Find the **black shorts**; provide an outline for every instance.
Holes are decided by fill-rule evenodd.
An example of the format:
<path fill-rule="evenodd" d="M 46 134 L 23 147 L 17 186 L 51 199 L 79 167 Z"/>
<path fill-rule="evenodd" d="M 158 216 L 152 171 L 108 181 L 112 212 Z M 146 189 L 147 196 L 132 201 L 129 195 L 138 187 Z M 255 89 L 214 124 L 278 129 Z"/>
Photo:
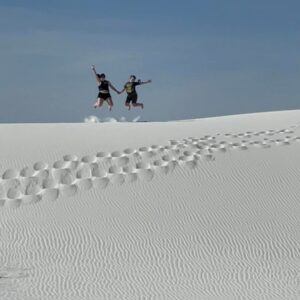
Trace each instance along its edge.
<path fill-rule="evenodd" d="M 130 102 L 133 103 L 137 103 L 138 95 L 135 93 L 131 94 L 128 94 L 126 100 L 126 104 L 129 104 Z"/>
<path fill-rule="evenodd" d="M 99 92 L 98 94 L 98 98 L 105 100 L 107 100 L 108 98 L 112 98 L 111 97 L 110 93 L 103 93 Z"/>

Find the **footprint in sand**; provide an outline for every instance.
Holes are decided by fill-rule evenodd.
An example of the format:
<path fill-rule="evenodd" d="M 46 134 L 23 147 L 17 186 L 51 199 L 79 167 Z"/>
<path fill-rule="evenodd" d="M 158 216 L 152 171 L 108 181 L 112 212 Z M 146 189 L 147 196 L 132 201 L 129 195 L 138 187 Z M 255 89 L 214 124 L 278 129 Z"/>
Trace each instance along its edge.
<path fill-rule="evenodd" d="M 76 184 L 80 190 L 90 190 L 93 186 L 93 182 L 91 178 L 85 178 L 83 179 L 78 179 L 76 182 Z"/>
<path fill-rule="evenodd" d="M 94 155 L 86 155 L 88 156 L 83 156 L 81 160 L 83 163 L 93 163 L 97 161 L 97 157 Z"/>
<path fill-rule="evenodd" d="M 68 154 L 63 156 L 63 160 L 67 162 L 74 161 L 79 161 L 79 160 L 78 156 L 72 154 Z"/>
<path fill-rule="evenodd" d="M 125 178 L 124 174 L 114 174 L 110 176 L 110 180 L 112 183 L 113 184 L 120 185 L 124 183 L 125 182 Z"/>
<path fill-rule="evenodd" d="M 70 169 L 54 169 L 52 173 L 53 177 L 59 184 L 70 185 L 74 182 L 75 178 Z"/>
<path fill-rule="evenodd" d="M 24 194 L 27 195 L 34 195 L 38 194 L 41 190 L 42 188 L 39 184 L 39 178 L 37 177 L 31 177 L 26 180 L 27 181 L 25 185 Z"/>
<path fill-rule="evenodd" d="M 107 171 L 99 165 L 97 164 L 92 164 L 91 167 L 91 173 L 92 177 L 100 178 L 102 177 L 106 177 L 107 175 Z"/>
<path fill-rule="evenodd" d="M 109 167 L 108 172 L 108 174 L 118 174 L 122 172 L 122 168 L 116 165 L 112 165 L 114 166 Z"/>
<path fill-rule="evenodd" d="M 214 152 L 225 152 L 230 148 L 240 150 L 246 150 L 251 146 L 268 149 L 272 145 L 284 146 L 300 140 L 299 136 L 292 136 L 293 131 L 289 129 L 276 130 L 231 134 L 226 132 L 223 136 L 242 139 L 237 142 L 217 141 L 216 136 L 207 135 L 200 138 L 190 137 L 180 140 L 170 140 L 166 146 L 158 145 L 144 146 L 137 149 L 127 147 L 124 151 L 99 152 L 95 155 L 85 155 L 80 160 L 77 156 L 72 154 L 64 155 L 62 159 L 55 162 L 50 166 L 47 162 L 39 161 L 34 163 L 32 167 L 25 167 L 21 170 L 11 169 L 4 171 L 0 180 L 0 206 L 11 208 L 16 208 L 22 205 L 36 203 L 42 200 L 54 201 L 60 196 L 73 196 L 80 190 L 88 190 L 94 187 L 105 189 L 109 184 L 120 185 L 126 182 L 130 183 L 138 180 L 151 181 L 156 174 L 169 174 L 179 165 L 192 171 L 203 161 L 215 161 Z M 283 138 L 271 139 L 266 138 L 252 141 L 245 139 L 254 136 L 272 136 L 276 134 L 284 134 Z"/>
<path fill-rule="evenodd" d="M 124 150 L 123 153 L 127 155 L 130 155 L 136 152 L 136 150 L 131 148 L 128 148 Z"/>
<path fill-rule="evenodd" d="M 93 186 L 97 187 L 98 188 L 104 189 L 107 188 L 108 184 L 109 186 L 110 181 L 107 177 L 97 178 L 97 177 L 93 179 Z"/>
<path fill-rule="evenodd" d="M 101 159 L 105 158 L 110 157 L 110 154 L 107 152 L 101 151 L 103 152 L 98 152 L 96 155 L 97 158 Z"/>
<path fill-rule="evenodd" d="M 64 160 L 59 160 L 53 163 L 53 168 L 56 169 L 60 169 L 67 168 L 68 164 L 68 162 Z M 28 177 L 27 175 L 26 177 Z"/>
<path fill-rule="evenodd" d="M 9 169 L 5 171 L 2 176 L 2 179 L 13 179 L 18 177 L 19 175 L 19 171 L 15 169 Z"/>
<path fill-rule="evenodd" d="M 35 170 L 31 167 L 24 167 L 20 172 L 20 176 L 23 177 L 27 177 L 34 176 L 35 172 Z"/>
<path fill-rule="evenodd" d="M 134 173 L 129 173 L 125 174 L 125 180 L 126 182 L 131 183 L 136 182 L 138 180 L 138 176 L 136 172 L 132 172 Z"/>
<path fill-rule="evenodd" d="M 22 186 L 21 181 L 21 179 L 18 179 L 14 178 L 16 179 L 11 179 L 3 180 L 1 184 L 4 195 L 6 195 L 8 190 L 11 189 L 18 189 L 20 190 Z"/>
<path fill-rule="evenodd" d="M 49 167 L 47 163 L 40 161 L 35 163 L 34 162 L 33 168 L 35 171 L 39 171 L 47 169 Z"/>
<path fill-rule="evenodd" d="M 43 190 L 41 194 L 42 196 L 42 200 L 49 201 L 54 201 L 58 199 L 60 192 L 58 188 L 51 188 Z"/>
<path fill-rule="evenodd" d="M 146 181 L 151 181 L 153 179 L 154 175 L 154 171 L 152 169 L 148 168 L 137 168 L 137 175 L 139 179 Z"/>
<path fill-rule="evenodd" d="M 115 162 L 117 166 L 122 167 L 127 165 L 127 163 L 128 165 L 130 161 L 128 157 L 126 156 L 121 156 L 123 157 L 119 157 L 115 159 Z"/>
<path fill-rule="evenodd" d="M 156 156 L 156 152 L 152 150 L 148 150 L 150 151 L 146 151 L 141 153 L 142 159 L 149 159 L 155 156 Z"/>
<path fill-rule="evenodd" d="M 10 200 L 15 200 L 20 198 L 22 194 L 20 190 L 20 187 L 16 187 L 18 188 L 9 188 L 7 192 L 6 197 Z"/>
<path fill-rule="evenodd" d="M 91 168 L 89 164 L 85 164 L 77 170 L 76 175 L 76 179 L 82 179 L 91 178 L 92 174 L 92 172 Z"/>
<path fill-rule="evenodd" d="M 52 177 L 49 177 L 43 180 L 41 185 L 43 189 L 50 189 L 54 188 L 58 186 L 58 181 L 56 180 Z"/>
<path fill-rule="evenodd" d="M 169 167 L 169 163 L 168 165 L 169 160 L 165 161 L 167 160 L 157 160 L 153 162 L 153 165 L 156 173 L 157 172 L 159 174 L 166 174 L 168 173 L 170 168 Z"/>
<path fill-rule="evenodd" d="M 42 195 L 26 195 L 22 197 L 22 204 L 26 205 L 27 204 L 34 204 L 42 200 Z"/>
<path fill-rule="evenodd" d="M 69 185 L 70 184 L 62 184 L 60 187 L 60 194 L 63 196 L 67 197 L 71 197 L 75 195 L 77 193 L 78 189 L 77 185 L 73 184 Z"/>
<path fill-rule="evenodd" d="M 114 152 L 110 152 L 112 153 L 110 154 L 112 158 L 117 158 L 121 157 L 123 153 L 120 151 L 112 151 Z"/>

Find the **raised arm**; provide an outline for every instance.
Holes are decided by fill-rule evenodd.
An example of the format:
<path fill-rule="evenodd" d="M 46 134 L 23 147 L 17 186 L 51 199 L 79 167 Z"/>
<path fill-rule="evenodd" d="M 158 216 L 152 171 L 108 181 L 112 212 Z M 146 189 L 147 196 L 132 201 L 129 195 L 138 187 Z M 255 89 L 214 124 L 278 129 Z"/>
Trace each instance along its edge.
<path fill-rule="evenodd" d="M 97 74 L 96 69 L 94 65 L 91 66 L 91 67 L 95 76 L 95 77 L 97 81 L 97 82 L 101 82 Z"/>

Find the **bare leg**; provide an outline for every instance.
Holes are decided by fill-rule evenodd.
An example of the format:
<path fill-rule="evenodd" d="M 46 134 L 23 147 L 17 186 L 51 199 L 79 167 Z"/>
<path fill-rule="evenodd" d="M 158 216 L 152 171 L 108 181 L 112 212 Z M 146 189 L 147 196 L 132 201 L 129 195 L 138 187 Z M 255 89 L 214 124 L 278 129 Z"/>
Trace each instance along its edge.
<path fill-rule="evenodd" d="M 100 98 L 99 101 L 99 103 L 97 107 L 99 107 L 99 108 L 103 105 L 104 99 Z"/>
<path fill-rule="evenodd" d="M 132 103 L 132 106 L 135 107 L 141 107 L 142 110 L 144 107 L 143 103 Z"/>
<path fill-rule="evenodd" d="M 113 103 L 112 98 L 108 98 L 107 101 L 107 102 L 109 106 L 109 110 L 111 111 L 113 106 Z"/>
<path fill-rule="evenodd" d="M 99 106 L 100 102 L 100 98 L 97 98 L 95 104 L 94 103 L 94 108 L 100 107 Z"/>
<path fill-rule="evenodd" d="M 130 110 L 131 109 L 131 105 L 130 102 L 125 102 L 125 106 L 129 108 L 127 109 Z"/>

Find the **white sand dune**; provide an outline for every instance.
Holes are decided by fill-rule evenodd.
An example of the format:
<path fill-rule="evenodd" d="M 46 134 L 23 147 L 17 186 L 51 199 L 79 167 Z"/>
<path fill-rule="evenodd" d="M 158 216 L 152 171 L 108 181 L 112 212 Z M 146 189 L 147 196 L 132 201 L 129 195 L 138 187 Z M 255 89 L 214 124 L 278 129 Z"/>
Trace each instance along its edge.
<path fill-rule="evenodd" d="M 124 122 L 65 124 L 28 124 L 0 125 L 0 299 L 32 300 L 137 299 L 262 300 L 300 300 L 300 111 L 283 111 L 160 123 L 131 123 Z"/>

